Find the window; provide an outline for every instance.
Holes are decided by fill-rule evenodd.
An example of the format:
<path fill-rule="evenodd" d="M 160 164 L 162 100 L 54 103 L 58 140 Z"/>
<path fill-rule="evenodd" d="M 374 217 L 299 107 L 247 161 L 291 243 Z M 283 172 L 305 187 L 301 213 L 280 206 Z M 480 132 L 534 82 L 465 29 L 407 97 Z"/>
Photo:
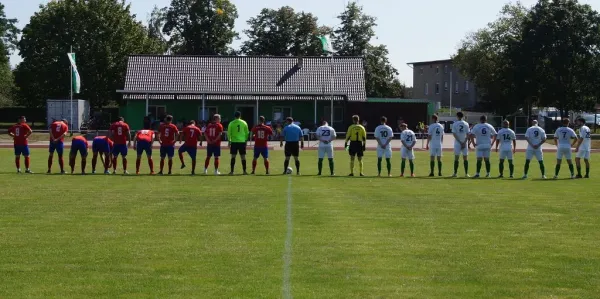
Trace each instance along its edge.
<path fill-rule="evenodd" d="M 447 91 L 448 89 L 448 83 L 446 80 L 444 83 L 444 90 Z"/>
<path fill-rule="evenodd" d="M 448 71 L 448 66 L 446 65 L 444 65 L 444 73 L 446 73 L 447 75 Z"/>
<path fill-rule="evenodd" d="M 291 117 L 292 115 L 292 108 L 290 107 L 273 107 L 273 118 L 272 120 L 276 122 L 283 122 L 287 117 Z"/>
<path fill-rule="evenodd" d="M 454 91 L 455 94 L 458 94 L 459 92 L 459 82 L 455 82 Z"/>
<path fill-rule="evenodd" d="M 435 70 L 436 74 L 439 74 L 439 66 L 436 66 L 436 72 Z"/>
<path fill-rule="evenodd" d="M 423 69 L 421 66 L 420 71 L 421 76 L 422 75 L 424 70 Z"/>
<path fill-rule="evenodd" d="M 202 111 L 202 106 L 199 106 L 198 109 L 198 120 L 204 120 L 208 121 L 213 119 L 212 118 L 214 115 L 218 113 L 218 108 L 215 106 L 206 106 L 204 111 L 203 109 Z"/>
<path fill-rule="evenodd" d="M 468 93 L 469 91 L 469 81 L 467 81 L 469 80 L 465 81 L 465 93 Z"/>
<path fill-rule="evenodd" d="M 428 83 L 425 83 L 425 90 L 424 91 L 425 95 L 428 95 Z"/>
<path fill-rule="evenodd" d="M 149 104 L 147 114 L 148 112 L 148 116 L 154 117 L 155 119 L 159 119 L 165 116 L 166 114 L 166 106 L 162 105 L 150 105 Z"/>
<path fill-rule="evenodd" d="M 438 94 L 440 93 L 440 85 L 441 84 L 437 83 L 435 85 L 435 93 Z"/>

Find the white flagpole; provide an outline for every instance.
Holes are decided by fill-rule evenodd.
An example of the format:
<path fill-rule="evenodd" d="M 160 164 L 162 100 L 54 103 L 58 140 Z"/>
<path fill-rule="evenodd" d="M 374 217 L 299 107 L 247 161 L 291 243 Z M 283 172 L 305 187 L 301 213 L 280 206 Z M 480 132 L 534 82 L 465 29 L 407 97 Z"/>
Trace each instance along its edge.
<path fill-rule="evenodd" d="M 71 75 L 70 88 L 70 116 L 69 123 L 71 126 L 71 131 L 74 129 L 73 124 L 73 67 L 71 63 L 70 71 Z M 70 55 L 72 55 L 73 51 L 73 49 L 71 45 L 71 50 L 69 54 Z"/>

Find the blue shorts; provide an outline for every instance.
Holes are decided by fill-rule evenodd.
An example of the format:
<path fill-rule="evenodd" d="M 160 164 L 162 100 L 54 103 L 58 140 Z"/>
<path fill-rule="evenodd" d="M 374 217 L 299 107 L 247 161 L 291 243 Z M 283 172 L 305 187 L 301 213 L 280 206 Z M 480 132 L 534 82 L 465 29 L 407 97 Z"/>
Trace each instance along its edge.
<path fill-rule="evenodd" d="M 114 157 L 119 157 L 117 156 L 121 155 L 124 157 L 126 157 L 128 153 L 128 148 L 126 144 L 114 144 L 113 150 L 112 153 Z"/>
<path fill-rule="evenodd" d="M 27 157 L 30 155 L 30 151 L 28 145 L 14 145 L 14 150 L 15 156 L 18 156 L 22 155 L 26 157 Z"/>
<path fill-rule="evenodd" d="M 137 144 L 137 154 L 138 156 L 142 156 L 144 152 L 145 152 L 147 156 L 152 156 L 152 147 L 150 143 L 145 141 L 139 141 Z"/>
<path fill-rule="evenodd" d="M 50 142 L 49 147 L 49 153 L 53 154 L 55 151 L 59 154 L 58 155 L 62 156 L 64 151 L 64 143 L 59 141 L 57 142 Z"/>
<path fill-rule="evenodd" d="M 92 151 L 95 153 L 110 153 L 110 147 L 106 139 L 101 138 L 103 139 L 94 139 L 92 145 Z"/>
<path fill-rule="evenodd" d="M 263 148 L 256 148 L 255 146 L 254 151 L 254 159 L 258 159 L 261 156 L 266 159 L 270 158 L 269 157 L 269 151 L 267 147 Z"/>
<path fill-rule="evenodd" d="M 167 157 L 169 158 L 173 158 L 174 156 L 175 150 L 175 146 L 161 146 L 160 149 L 160 157 L 163 158 Z"/>
<path fill-rule="evenodd" d="M 216 145 L 208 145 L 207 148 L 207 155 L 208 157 L 212 157 L 213 155 L 216 157 L 220 157 L 221 155 L 221 147 Z"/>
<path fill-rule="evenodd" d="M 186 146 L 185 144 L 181 146 L 178 151 L 180 154 L 184 152 L 187 152 L 193 160 L 195 160 L 197 155 L 197 147 Z"/>
<path fill-rule="evenodd" d="M 82 157 L 86 157 L 88 154 L 87 143 L 81 140 L 73 140 L 71 145 L 70 154 L 72 156 L 76 155 L 78 152 L 80 153 Z"/>

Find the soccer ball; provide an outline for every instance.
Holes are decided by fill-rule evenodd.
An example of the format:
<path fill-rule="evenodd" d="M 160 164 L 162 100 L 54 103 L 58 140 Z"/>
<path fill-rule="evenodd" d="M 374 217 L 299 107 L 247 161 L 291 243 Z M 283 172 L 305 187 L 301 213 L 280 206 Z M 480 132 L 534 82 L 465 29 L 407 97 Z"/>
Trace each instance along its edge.
<path fill-rule="evenodd" d="M 288 167 L 286 170 L 286 174 L 292 174 L 293 170 L 291 167 Z"/>

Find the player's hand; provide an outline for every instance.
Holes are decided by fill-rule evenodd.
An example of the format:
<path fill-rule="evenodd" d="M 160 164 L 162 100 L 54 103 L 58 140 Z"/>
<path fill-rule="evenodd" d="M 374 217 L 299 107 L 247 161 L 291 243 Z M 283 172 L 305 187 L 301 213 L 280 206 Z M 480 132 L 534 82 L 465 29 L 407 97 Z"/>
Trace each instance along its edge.
<path fill-rule="evenodd" d="M 348 146 L 347 141 L 344 145 L 344 148 L 347 148 Z"/>
<path fill-rule="evenodd" d="M 132 145 L 130 141 L 127 145 L 128 148 L 131 148 Z"/>
<path fill-rule="evenodd" d="M 283 147 L 283 142 L 280 142 L 280 147 Z"/>
<path fill-rule="evenodd" d="M 363 145 L 362 147 L 362 151 L 366 151 L 366 145 Z"/>
<path fill-rule="evenodd" d="M 304 144 L 302 143 L 301 142 L 300 148 L 303 149 L 304 148 Z"/>
<path fill-rule="evenodd" d="M 512 153 L 515 154 L 516 154 L 516 150 L 517 149 L 513 148 Z"/>
<path fill-rule="evenodd" d="M 137 150 L 137 146 L 135 144 L 133 147 L 133 150 Z"/>

